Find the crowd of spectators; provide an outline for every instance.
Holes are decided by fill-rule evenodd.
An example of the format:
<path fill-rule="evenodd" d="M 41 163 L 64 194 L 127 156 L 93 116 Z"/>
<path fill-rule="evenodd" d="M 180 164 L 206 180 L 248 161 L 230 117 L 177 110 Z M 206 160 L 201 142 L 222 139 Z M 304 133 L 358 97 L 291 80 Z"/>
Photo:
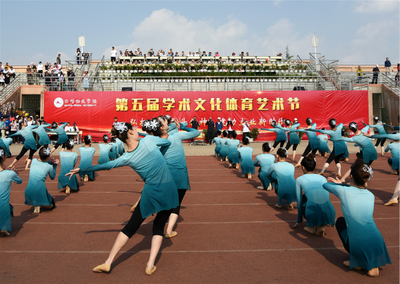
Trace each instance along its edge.
<path fill-rule="evenodd" d="M 0 62 L 0 86 L 4 86 L 9 84 L 15 77 L 16 75 L 13 66 L 10 66 L 8 62 L 3 66 L 2 62 Z"/>
<path fill-rule="evenodd" d="M 167 63 L 171 63 L 174 62 L 178 64 L 181 63 L 215 63 L 227 64 L 240 63 L 261 63 L 268 62 L 268 58 L 260 60 L 255 56 L 252 58 L 242 58 L 245 57 L 250 57 L 249 52 L 241 52 L 237 54 L 232 52 L 231 56 L 221 56 L 218 51 L 213 54 L 212 52 L 201 51 L 190 51 L 186 54 L 185 51 L 178 52 L 174 52 L 172 48 L 167 51 L 160 49 L 156 52 L 152 48 L 146 52 L 142 52 L 140 48 L 134 51 L 126 49 L 125 51 L 120 49 L 118 53 L 113 46 L 111 52 L 111 62 L 115 63 L 124 64 L 134 63 L 137 64 L 144 64 L 159 63 L 159 59 L 155 59 L 154 57 L 167 57 Z M 141 57 L 141 59 L 134 60 L 134 57 Z M 239 57 L 242 59 L 235 58 L 230 60 L 230 57 Z M 276 55 L 281 57 L 281 53 Z M 149 56 L 152 59 L 148 59 Z"/>

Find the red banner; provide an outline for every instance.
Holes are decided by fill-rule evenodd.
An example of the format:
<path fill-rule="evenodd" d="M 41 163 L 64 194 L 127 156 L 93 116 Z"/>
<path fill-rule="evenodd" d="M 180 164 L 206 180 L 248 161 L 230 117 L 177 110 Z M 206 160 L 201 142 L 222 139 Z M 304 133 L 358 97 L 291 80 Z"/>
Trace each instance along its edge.
<path fill-rule="evenodd" d="M 329 119 L 334 118 L 340 123 L 347 125 L 352 121 L 359 123 L 363 120 L 368 122 L 368 91 L 205 91 L 183 92 L 179 91 L 141 92 L 126 91 L 110 92 L 86 92 L 44 92 L 44 117 L 47 122 L 76 122 L 79 130 L 83 131 L 83 135 L 90 134 L 95 138 L 99 138 L 104 134 L 109 132 L 114 121 L 114 117 L 118 117 L 118 121 L 130 122 L 141 129 L 141 122 L 146 119 L 168 114 L 173 118 L 189 122 L 195 115 L 202 128 L 207 128 L 205 124 L 210 116 L 215 122 L 219 117 L 224 124 L 224 130 L 228 117 L 233 121 L 234 129 L 241 133 L 243 120 L 247 119 L 252 128 L 270 128 L 270 122 L 274 119 L 278 121 L 283 118 L 292 120 L 296 117 L 303 127 L 307 118 L 311 117 L 318 127 L 324 127 L 329 128 L 328 123 Z M 260 130 L 260 134 L 257 140 L 273 140 L 276 134 Z"/>

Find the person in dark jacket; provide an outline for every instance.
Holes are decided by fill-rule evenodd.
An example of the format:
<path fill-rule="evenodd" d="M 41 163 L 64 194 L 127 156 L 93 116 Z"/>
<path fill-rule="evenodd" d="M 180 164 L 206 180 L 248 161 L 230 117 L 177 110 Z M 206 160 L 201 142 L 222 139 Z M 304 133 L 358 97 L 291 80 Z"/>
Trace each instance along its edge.
<path fill-rule="evenodd" d="M 214 137 L 214 134 L 215 124 L 211 117 L 209 117 L 209 119 L 206 123 L 207 127 L 208 125 L 207 134 L 207 143 L 210 145 L 212 145 L 212 141 Z"/>

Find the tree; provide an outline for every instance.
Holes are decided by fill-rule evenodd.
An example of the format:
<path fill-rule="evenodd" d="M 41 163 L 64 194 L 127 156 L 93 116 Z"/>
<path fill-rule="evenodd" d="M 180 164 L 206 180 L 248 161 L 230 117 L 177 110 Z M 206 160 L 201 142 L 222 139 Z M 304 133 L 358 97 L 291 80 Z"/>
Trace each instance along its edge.
<path fill-rule="evenodd" d="M 286 49 L 286 60 L 290 60 L 294 57 L 292 56 L 291 56 L 289 52 L 289 48 L 287 44 Z"/>

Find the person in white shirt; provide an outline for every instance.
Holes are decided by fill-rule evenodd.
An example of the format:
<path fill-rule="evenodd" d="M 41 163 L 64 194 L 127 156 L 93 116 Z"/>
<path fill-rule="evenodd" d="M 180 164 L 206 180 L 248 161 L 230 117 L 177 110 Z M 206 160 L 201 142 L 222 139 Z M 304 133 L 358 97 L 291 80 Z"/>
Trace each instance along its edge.
<path fill-rule="evenodd" d="M 114 47 L 113 45 L 111 52 L 111 63 L 114 64 L 116 62 L 117 52 Z"/>
<path fill-rule="evenodd" d="M 15 73 L 15 69 L 13 69 L 13 66 L 10 66 L 9 75 L 10 75 L 10 79 L 13 78 L 15 78 L 16 74 Z"/>
<path fill-rule="evenodd" d="M 243 125 L 242 123 L 242 128 L 243 136 L 242 141 L 244 141 L 245 137 L 247 137 L 251 138 L 250 135 L 250 125 L 249 125 L 247 120 L 244 120 Z"/>
<path fill-rule="evenodd" d="M 37 71 L 40 78 L 43 77 L 43 65 L 41 61 L 40 61 L 37 67 Z"/>

